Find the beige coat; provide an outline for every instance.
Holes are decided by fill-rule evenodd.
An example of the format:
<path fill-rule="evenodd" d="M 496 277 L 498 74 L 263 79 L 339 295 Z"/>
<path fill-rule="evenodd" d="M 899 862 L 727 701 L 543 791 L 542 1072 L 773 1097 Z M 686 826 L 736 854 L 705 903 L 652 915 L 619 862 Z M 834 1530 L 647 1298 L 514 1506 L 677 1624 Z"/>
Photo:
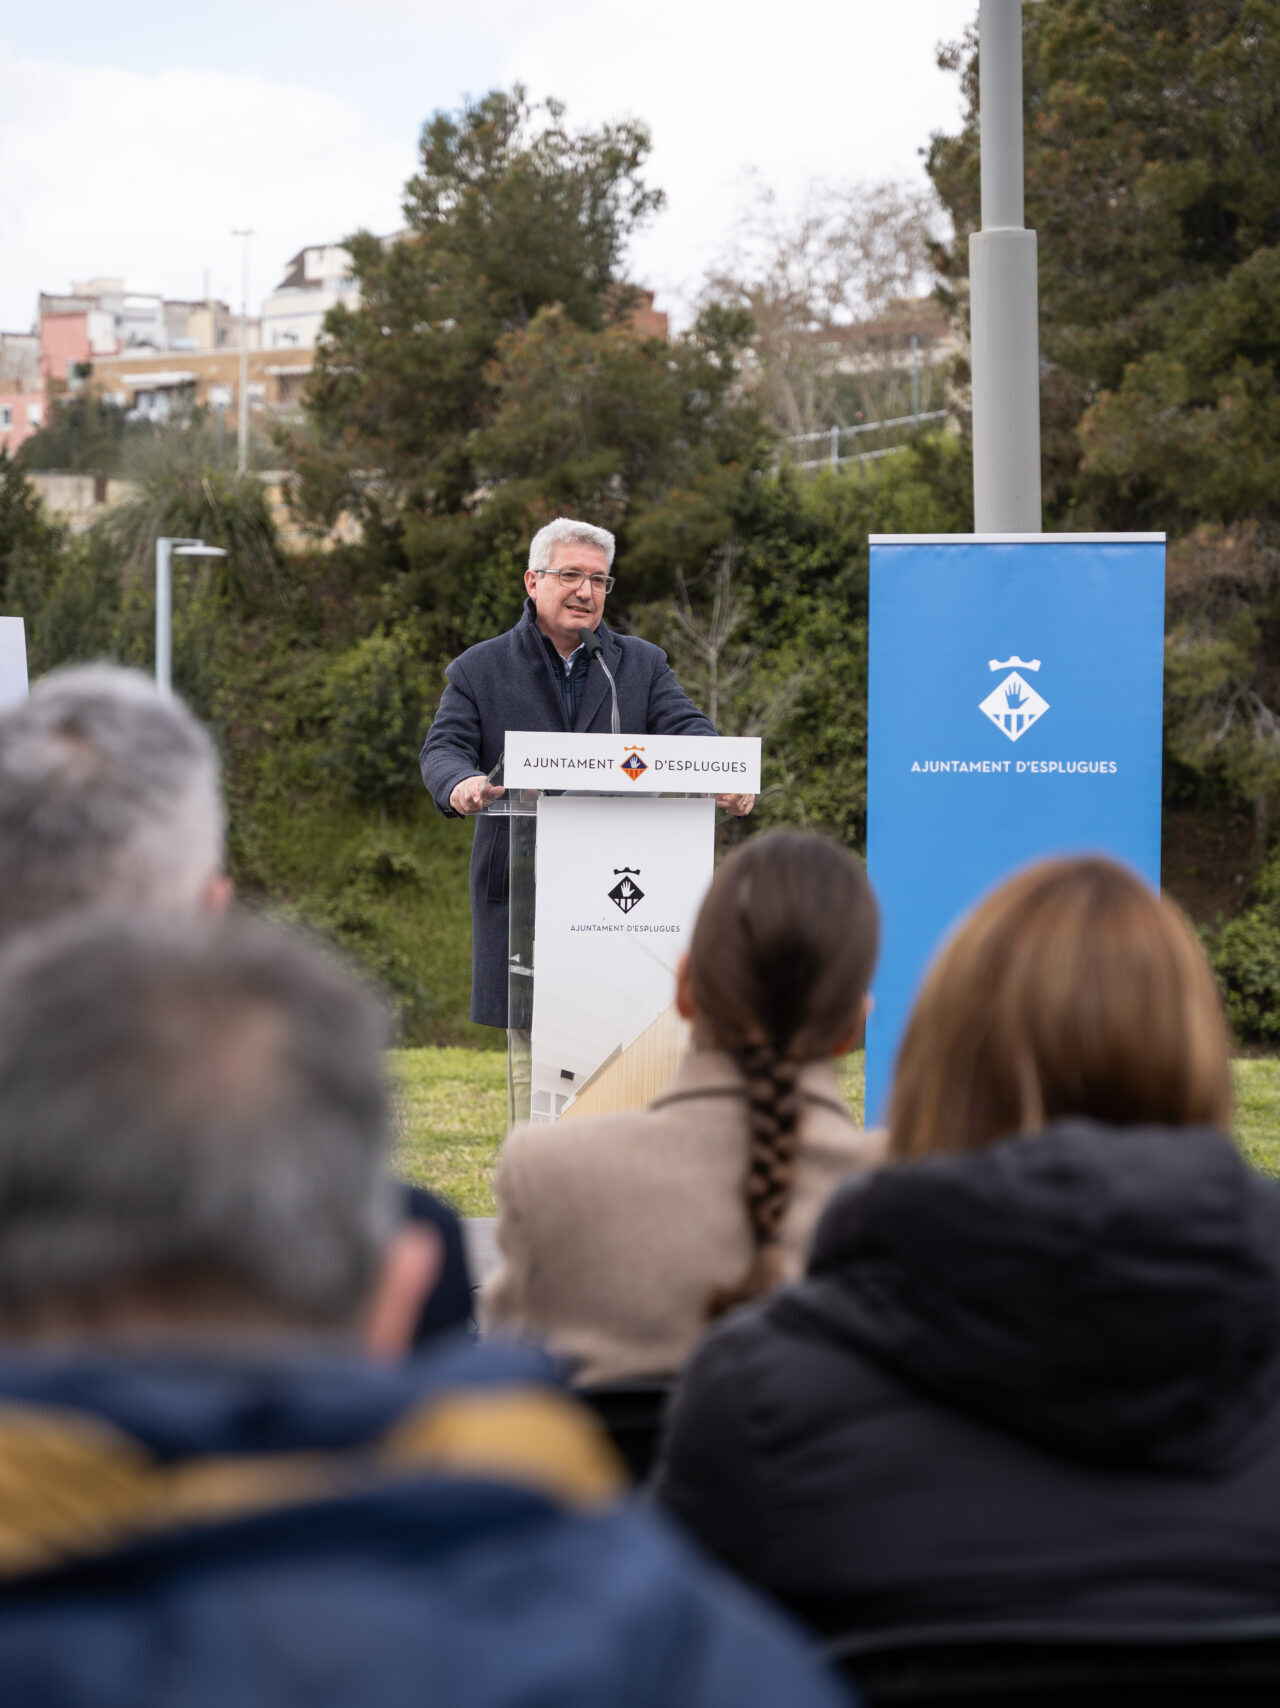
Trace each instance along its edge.
<path fill-rule="evenodd" d="M 736 1283 L 751 1261 L 752 1243 L 743 1193 L 748 1157 L 747 1103 L 742 1078 L 731 1058 L 707 1051 L 688 1055 L 665 1091 L 646 1111 L 514 1128 L 503 1145 L 495 1185 L 499 1208 L 497 1238 L 503 1260 L 481 1295 L 485 1330 L 533 1337 L 570 1362 L 579 1385 L 677 1373 L 706 1326 L 705 1305 L 712 1286 Z M 801 1273 L 812 1230 L 829 1194 L 844 1177 L 876 1160 L 877 1141 L 859 1131 L 845 1109 L 831 1064 L 813 1062 L 801 1072 L 801 1138 L 794 1194 L 781 1228 L 783 1267 L 788 1280 Z"/>

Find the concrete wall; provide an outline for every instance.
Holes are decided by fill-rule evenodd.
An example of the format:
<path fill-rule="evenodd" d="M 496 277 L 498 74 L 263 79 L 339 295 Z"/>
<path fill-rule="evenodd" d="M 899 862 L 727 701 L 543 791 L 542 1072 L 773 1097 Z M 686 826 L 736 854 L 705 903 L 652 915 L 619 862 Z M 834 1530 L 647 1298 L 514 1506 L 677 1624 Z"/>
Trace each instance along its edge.
<path fill-rule="evenodd" d="M 138 485 L 132 481 L 98 474 L 63 471 L 34 471 L 28 475 L 49 512 L 78 532 L 86 528 L 114 504 L 137 495 Z M 344 515 L 330 532 L 321 536 L 302 529 L 288 508 L 288 474 L 284 471 L 269 471 L 259 474 L 282 545 L 287 552 L 327 550 L 339 543 L 351 543 L 359 538 L 359 526 L 353 518 Z"/>
<path fill-rule="evenodd" d="M 62 471 L 31 471 L 28 477 L 50 513 L 77 531 L 83 530 L 112 504 L 135 495 L 138 489 L 135 482 L 97 474 Z"/>

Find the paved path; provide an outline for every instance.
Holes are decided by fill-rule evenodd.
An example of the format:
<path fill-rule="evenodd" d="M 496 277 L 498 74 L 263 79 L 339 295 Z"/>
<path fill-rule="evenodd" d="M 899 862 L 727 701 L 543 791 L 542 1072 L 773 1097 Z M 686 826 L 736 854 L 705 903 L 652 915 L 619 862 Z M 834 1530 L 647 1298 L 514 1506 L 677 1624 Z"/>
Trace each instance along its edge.
<path fill-rule="evenodd" d="M 496 1218 L 463 1218 L 462 1222 L 473 1286 L 479 1286 L 497 1266 L 499 1260 L 495 1236 Z"/>

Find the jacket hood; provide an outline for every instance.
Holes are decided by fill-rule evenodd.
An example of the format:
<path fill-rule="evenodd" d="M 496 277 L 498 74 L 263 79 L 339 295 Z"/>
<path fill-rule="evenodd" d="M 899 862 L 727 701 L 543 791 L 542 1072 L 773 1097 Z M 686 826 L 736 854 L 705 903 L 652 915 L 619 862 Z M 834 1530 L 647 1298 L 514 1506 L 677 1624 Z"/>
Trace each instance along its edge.
<path fill-rule="evenodd" d="M 23 1353 L 10 1346 L 0 1351 L 0 1416 L 19 1412 L 88 1416 L 127 1436 L 160 1462 L 200 1456 L 346 1450 L 379 1436 L 416 1409 L 458 1392 L 560 1386 L 554 1362 L 532 1347 L 493 1343 L 480 1348 L 461 1334 L 440 1339 L 428 1351 L 396 1365 L 380 1365 L 355 1355 L 329 1354 L 272 1345 L 255 1354 L 165 1349 L 125 1354 L 89 1349 Z"/>
<path fill-rule="evenodd" d="M 335 1534 L 354 1521 L 377 1528 L 413 1500 L 428 1533 L 466 1534 L 492 1520 L 554 1505 L 596 1512 L 621 1494 L 620 1468 L 593 1420 L 551 1385 L 547 1360 L 517 1348 L 478 1349 L 460 1345 L 391 1370 L 281 1351 L 275 1358 L 153 1353 L 144 1357 L 7 1357 L 0 1366 L 0 1584 L 141 1548 L 175 1545 L 213 1525 L 224 1538 L 266 1524 L 277 1533 Z"/>
<path fill-rule="evenodd" d="M 778 1309 L 816 1322 L 942 1404 L 1073 1459 L 1209 1472 L 1233 1454 L 1272 1408 L 1280 1388 L 1280 1189 L 1250 1169 L 1229 1139 L 1208 1130 L 1115 1129 L 1073 1120 L 977 1153 L 888 1168 L 838 1192 L 818 1226 L 806 1281 L 778 1298 Z"/>

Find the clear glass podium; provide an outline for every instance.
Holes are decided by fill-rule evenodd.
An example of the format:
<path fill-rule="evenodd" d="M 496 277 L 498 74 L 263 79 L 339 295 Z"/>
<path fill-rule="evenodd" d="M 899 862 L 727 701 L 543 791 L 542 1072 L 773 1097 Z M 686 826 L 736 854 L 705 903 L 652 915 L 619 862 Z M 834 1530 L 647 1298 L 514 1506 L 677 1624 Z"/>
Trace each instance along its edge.
<path fill-rule="evenodd" d="M 532 1022 L 533 1017 L 537 820 L 537 812 L 541 791 L 521 790 L 506 795 L 510 831 L 509 878 L 507 1125 L 531 1119 Z"/>
<path fill-rule="evenodd" d="M 759 740 L 749 738 L 508 733 L 501 781 L 506 791 L 484 811 L 507 819 L 509 839 L 508 1018 L 508 1120 L 542 1123 L 645 1106 L 669 1080 L 686 1038 L 674 1004 L 676 966 L 714 867 L 714 794 L 726 792 L 726 777 L 747 793 L 758 790 Z"/>

